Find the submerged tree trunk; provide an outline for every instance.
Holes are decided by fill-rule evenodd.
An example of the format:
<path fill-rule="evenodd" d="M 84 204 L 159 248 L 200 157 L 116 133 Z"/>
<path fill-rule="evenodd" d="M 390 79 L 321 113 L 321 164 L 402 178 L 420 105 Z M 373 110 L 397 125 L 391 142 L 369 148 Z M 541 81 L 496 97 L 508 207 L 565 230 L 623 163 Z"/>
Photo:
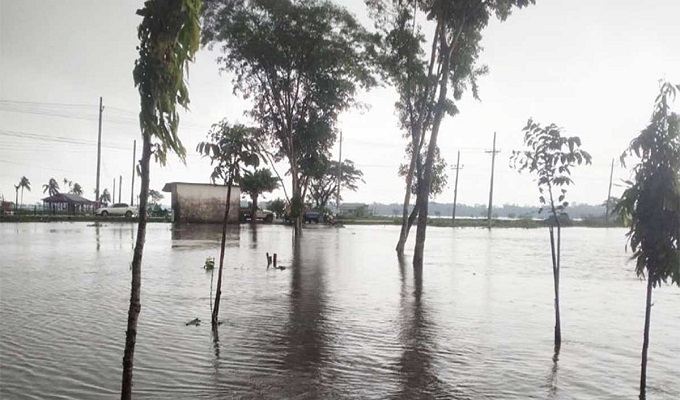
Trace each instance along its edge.
<path fill-rule="evenodd" d="M 422 131 L 417 128 L 412 137 L 413 150 L 408 172 L 406 178 L 406 187 L 402 212 L 402 224 L 399 239 L 396 248 L 397 253 L 399 256 L 403 256 L 405 244 L 408 238 L 409 232 L 413 222 L 409 223 L 410 220 L 408 210 L 410 203 L 413 180 L 420 152 L 420 136 L 422 135 Z"/>
<path fill-rule="evenodd" d="M 140 163 L 141 175 L 141 186 L 139 200 L 138 226 L 136 242 L 131 268 L 132 272 L 131 292 L 129 305 L 125 347 L 123 361 L 123 372 L 121 392 L 121 399 L 125 400 L 131 399 L 133 371 L 133 364 L 137 330 L 138 320 L 141 309 L 141 266 L 145 241 L 147 218 L 147 207 L 150 175 L 149 168 L 151 153 L 151 140 L 150 135 L 145 133 L 143 136 L 143 144 L 142 155 Z"/>
<path fill-rule="evenodd" d="M 418 184 L 418 200 L 421 200 L 418 217 L 415 246 L 413 260 L 414 267 L 422 268 L 423 262 L 428 213 L 429 197 L 432 179 L 434 162 L 437 145 L 437 139 L 442 119 L 443 119 L 447 102 L 447 96 L 448 82 L 450 71 L 450 52 L 444 38 L 441 45 L 444 59 L 442 62 L 442 73 L 440 83 L 439 96 L 435 110 L 433 123 L 428 144 L 428 150 L 423 173 L 423 178 Z"/>
<path fill-rule="evenodd" d="M 227 185 L 227 194 L 224 217 L 223 220 L 219 266 L 214 306 L 211 320 L 213 329 L 217 328 L 218 322 L 219 310 L 221 295 L 222 276 L 223 272 L 224 260 L 226 244 L 226 238 L 228 218 L 230 207 L 230 203 L 231 191 L 233 183 L 233 170 L 229 172 L 229 179 Z"/>
<path fill-rule="evenodd" d="M 651 313 L 652 300 L 653 280 L 652 273 L 648 270 L 646 299 L 645 318 L 641 365 L 640 389 L 639 398 L 641 400 L 646 400 L 646 378 L 647 362 L 649 341 L 649 337 Z"/>
<path fill-rule="evenodd" d="M 252 201 L 251 208 L 251 224 L 255 224 L 257 220 L 256 215 L 257 217 L 257 213 L 258 195 L 254 195 L 250 197 Z"/>
<path fill-rule="evenodd" d="M 560 256 L 559 252 L 560 232 L 560 228 L 558 225 L 557 236 L 557 246 L 556 246 L 553 226 L 549 227 L 552 261 L 554 285 L 554 308 L 555 316 L 554 339 L 555 347 L 558 348 L 561 346 L 561 322 L 560 313 L 559 290 L 559 278 L 560 274 L 559 267 L 559 260 Z"/>

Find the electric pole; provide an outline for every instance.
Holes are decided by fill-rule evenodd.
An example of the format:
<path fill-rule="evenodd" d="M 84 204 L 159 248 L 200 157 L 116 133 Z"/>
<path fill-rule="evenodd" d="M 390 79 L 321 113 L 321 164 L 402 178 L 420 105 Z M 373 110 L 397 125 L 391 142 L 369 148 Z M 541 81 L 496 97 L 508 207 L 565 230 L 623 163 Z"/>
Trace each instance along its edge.
<path fill-rule="evenodd" d="M 610 208 L 609 210 L 610 205 L 611 193 L 613 174 L 614 164 L 614 159 L 612 159 L 611 163 L 610 178 L 609 183 L 608 194 L 607 199 L 605 203 L 606 208 L 605 221 L 609 223 Z"/>
<path fill-rule="evenodd" d="M 455 223 L 456 214 L 457 198 L 457 190 L 458 184 L 459 170 L 463 167 L 461 166 L 460 165 L 460 151 L 458 151 L 457 154 L 457 159 L 456 168 L 455 166 L 456 173 L 454 189 L 454 198 L 452 214 L 452 227 Z"/>
<path fill-rule="evenodd" d="M 342 129 L 340 132 L 339 151 L 338 167 L 337 176 L 337 182 L 336 205 L 336 215 L 339 215 L 340 211 L 340 193 L 342 174 L 342 148 L 343 134 Z"/>
<path fill-rule="evenodd" d="M 495 162 L 495 158 L 496 154 L 500 152 L 496 150 L 496 132 L 494 132 L 493 141 L 493 149 L 490 151 L 486 151 L 486 153 L 492 153 L 491 173 L 490 186 L 489 199 L 487 221 L 488 219 L 488 228 L 490 229 L 492 225 L 492 220 L 493 196 L 494 176 Z"/>
<path fill-rule="evenodd" d="M 114 177 L 113 179 L 113 189 L 111 201 L 113 203 L 115 203 L 116 195 L 116 181 Z"/>
<path fill-rule="evenodd" d="M 122 185 L 122 175 L 119 175 L 119 187 L 118 185 L 119 190 L 119 194 L 118 203 L 121 203 Z"/>
<path fill-rule="evenodd" d="M 135 157 L 136 159 L 136 140 L 134 140 L 133 143 L 133 154 L 132 167 L 131 188 L 131 195 L 130 206 L 134 206 L 134 183 L 136 162 Z"/>
<path fill-rule="evenodd" d="M 98 134 L 97 157 L 96 180 L 96 197 L 95 201 L 99 203 L 100 195 L 100 175 L 101 153 L 101 140 L 102 122 L 103 104 L 103 100 L 100 96 L 99 107 L 99 113 Z"/>

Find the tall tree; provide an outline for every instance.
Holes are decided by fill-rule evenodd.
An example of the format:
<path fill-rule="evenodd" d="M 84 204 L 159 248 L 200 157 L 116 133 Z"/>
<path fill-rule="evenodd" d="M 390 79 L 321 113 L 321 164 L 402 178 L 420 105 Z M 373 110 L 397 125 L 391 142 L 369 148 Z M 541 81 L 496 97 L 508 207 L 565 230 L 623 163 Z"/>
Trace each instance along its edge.
<path fill-rule="evenodd" d="M 168 151 L 173 152 L 184 160 L 185 150 L 178 136 L 179 116 L 176 107 L 177 102 L 186 109 L 189 103 L 188 89 L 185 84 L 185 71 L 199 46 L 201 0 L 149 0 L 144 3 L 144 8 L 137 10 L 137 14 L 143 18 L 138 28 L 138 36 L 140 43 L 138 47 L 139 57 L 135 62 L 133 78 L 140 95 L 140 104 L 141 108 L 139 117 L 142 140 L 142 155 L 139 166 L 141 181 L 139 201 L 139 218 L 136 241 L 132 263 L 132 273 L 131 292 L 126 333 L 121 392 L 121 399 L 131 399 L 132 391 L 133 363 L 138 319 L 141 308 L 140 292 L 141 286 L 141 266 L 145 239 L 150 175 L 149 166 L 152 153 L 161 166 L 165 164 Z"/>
<path fill-rule="evenodd" d="M 338 183 L 341 189 L 357 192 L 359 183 L 363 183 L 363 172 L 356 167 L 353 161 L 346 159 L 340 165 L 337 161 L 326 159 L 317 165 L 315 170 L 309 172 L 310 179 L 309 184 L 309 197 L 314 203 L 315 208 L 321 211 L 325 209 L 329 200 L 338 193 Z M 340 175 L 338 178 L 338 170 L 340 166 Z"/>
<path fill-rule="evenodd" d="M 219 44 L 226 55 L 219 60 L 224 69 L 234 74 L 234 91 L 254 101 L 249 115 L 256 120 L 275 147 L 275 159 L 288 159 L 292 188 L 291 209 L 295 222 L 295 235 L 301 233 L 303 190 L 306 181 L 301 168 L 305 160 L 327 156 L 336 138 L 336 125 L 339 114 L 354 104 L 358 87 L 370 87 L 376 83 L 371 73 L 374 37 L 359 24 L 351 13 L 326 0 L 206 0 L 207 10 L 204 21 L 204 43 Z"/>
<path fill-rule="evenodd" d="M 631 143 L 620 159 L 623 163 L 627 156 L 635 155 L 641 160 L 633 169 L 635 180 L 628 185 L 615 209 L 630 225 L 630 230 L 627 236 L 636 264 L 636 275 L 647 278 L 647 285 L 639 399 L 646 399 L 646 375 L 653 288 L 668 282 L 680 286 L 680 115 L 671 111 L 669 104 L 680 90 L 680 85 L 674 86 L 667 82 L 663 82 L 656 100 L 650 123 Z"/>
<path fill-rule="evenodd" d="M 271 170 L 263 168 L 264 169 L 256 169 L 252 172 L 246 170 L 240 181 L 241 192 L 248 194 L 251 198 L 251 222 L 256 224 L 256 219 L 255 217 L 258 206 L 258 199 L 261 194 L 271 192 L 279 187 L 279 179 L 272 175 Z"/>
<path fill-rule="evenodd" d="M 149 189 L 149 196 L 151 204 L 157 204 L 164 198 L 163 194 L 156 190 L 151 189 L 150 191 Z"/>
<path fill-rule="evenodd" d="M 402 215 L 402 229 L 396 252 L 403 254 L 404 244 L 408 235 L 408 206 L 412 182 L 417 167 L 421 149 L 427 148 L 422 174 L 423 184 L 419 186 L 416 202 L 418 218 L 415 249 L 413 259 L 414 267 L 422 267 L 427 221 L 430 184 L 433 178 L 439 128 L 445 114 L 454 115 L 457 111 L 454 101 L 460 99 L 467 87 L 471 87 L 473 95 L 477 98 L 477 77 L 487 71 L 486 67 L 477 67 L 477 59 L 481 50 L 481 32 L 493 15 L 504 21 L 514 7 L 525 7 L 535 0 L 514 0 L 494 1 L 472 0 L 450 1 L 386 0 L 366 0 L 379 28 L 384 34 L 384 63 L 388 75 L 398 90 L 400 97 L 397 107 L 402 127 L 409 131 L 410 145 L 414 149 L 406 178 L 405 200 Z M 425 42 L 421 27 L 416 21 L 418 15 L 434 24 L 434 34 L 427 51 L 421 48 Z M 449 95 L 450 86 L 453 90 Z"/>
<path fill-rule="evenodd" d="M 43 193 L 47 193 L 51 196 L 53 196 L 59 193 L 59 185 L 57 181 L 53 178 L 49 178 L 51 179 L 47 182 L 49 183 L 43 185 Z"/>
<path fill-rule="evenodd" d="M 240 183 L 242 167 L 247 166 L 257 167 L 260 161 L 262 148 L 259 142 L 261 133 L 258 129 L 238 124 L 232 126 L 225 120 L 213 125 L 208 135 L 209 140 L 198 144 L 197 151 L 204 156 L 209 158 L 214 168 L 210 178 L 215 184 L 219 179 L 227 185 L 227 191 L 223 221 L 217 285 L 214 305 L 211 318 L 213 330 L 217 328 L 220 304 L 223 270 L 225 255 L 227 226 L 231 200 L 231 194 L 233 183 Z"/>
<path fill-rule="evenodd" d="M 21 180 L 20 178 L 19 186 L 21 190 L 21 204 L 23 204 L 23 195 L 24 189 L 31 191 L 31 184 L 29 180 L 26 176 L 22 176 Z"/>
<path fill-rule="evenodd" d="M 550 213 L 548 225 L 550 238 L 554 293 L 554 304 L 555 318 L 554 341 L 557 352 L 561 344 L 561 325 L 559 288 L 560 282 L 561 216 L 568 204 L 565 200 L 567 186 L 574 183 L 570 176 L 572 168 L 583 163 L 591 164 L 591 155 L 582 149 L 580 137 L 563 137 L 561 128 L 553 124 L 544 127 L 530 119 L 523 129 L 526 150 L 512 152 L 511 165 L 520 172 L 525 171 L 536 175 L 541 205 L 547 207 Z"/>

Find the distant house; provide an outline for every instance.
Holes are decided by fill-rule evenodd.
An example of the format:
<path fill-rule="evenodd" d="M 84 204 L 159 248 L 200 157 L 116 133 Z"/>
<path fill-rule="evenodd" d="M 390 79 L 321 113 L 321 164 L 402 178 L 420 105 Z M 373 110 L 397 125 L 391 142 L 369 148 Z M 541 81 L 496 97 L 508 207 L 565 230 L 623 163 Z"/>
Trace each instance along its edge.
<path fill-rule="evenodd" d="M 75 214 L 93 213 L 96 206 L 96 203 L 79 195 L 67 193 L 57 193 L 55 195 L 42 199 L 44 209 L 62 213 Z"/>
<path fill-rule="evenodd" d="M 173 222 L 180 223 L 217 223 L 223 221 L 225 209 L 225 202 L 227 194 L 227 185 L 221 185 L 180 182 L 172 182 L 166 184 L 162 190 L 171 193 L 171 202 L 173 213 Z M 230 198 L 230 208 L 228 218 L 228 222 L 233 223 L 239 223 L 240 189 L 237 185 L 233 185 Z"/>
<path fill-rule="evenodd" d="M 1 200 L 0 203 L 0 214 L 8 213 L 15 210 L 15 204 L 12 202 Z"/>

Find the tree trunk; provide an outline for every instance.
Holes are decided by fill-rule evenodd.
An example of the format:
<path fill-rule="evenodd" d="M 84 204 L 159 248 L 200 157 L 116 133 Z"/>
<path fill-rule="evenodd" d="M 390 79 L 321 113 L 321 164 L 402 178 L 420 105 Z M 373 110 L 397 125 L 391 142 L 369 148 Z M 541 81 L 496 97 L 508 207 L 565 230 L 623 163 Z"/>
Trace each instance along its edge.
<path fill-rule="evenodd" d="M 301 197 L 301 189 L 296 165 L 295 167 L 291 161 L 292 189 L 293 192 L 291 202 L 291 210 L 294 216 L 293 223 L 294 221 L 294 237 L 297 239 L 301 235 L 302 231 L 302 222 L 303 204 L 303 200 Z"/>
<path fill-rule="evenodd" d="M 560 314 L 559 291 L 559 245 L 556 247 L 553 227 L 551 226 L 549 229 L 553 271 L 554 287 L 554 308 L 555 316 L 554 339 L 555 348 L 558 349 L 561 345 L 561 323 Z M 559 244 L 560 229 L 558 226 L 558 242 Z"/>
<path fill-rule="evenodd" d="M 147 207 L 150 175 L 149 168 L 151 153 L 151 139 L 149 134 L 143 134 L 143 144 L 142 155 L 140 163 L 141 175 L 141 186 L 139 200 L 139 209 L 138 228 L 135 248 L 131 267 L 132 273 L 131 291 L 126 334 L 126 340 L 123 361 L 123 371 L 121 393 L 121 399 L 126 400 L 131 399 L 132 393 L 133 364 L 138 321 L 139 314 L 141 310 L 141 268 L 145 239 L 147 219 Z"/>
<path fill-rule="evenodd" d="M 231 191 L 233 183 L 233 169 L 229 173 L 229 179 L 227 185 L 227 196 L 223 221 L 219 265 L 217 282 L 214 306 L 211 320 L 213 329 L 217 328 L 221 293 L 221 289 L 226 243 L 226 236 L 230 203 Z"/>
<path fill-rule="evenodd" d="M 256 223 L 257 207 L 258 196 L 256 193 L 255 195 L 251 195 L 251 202 L 252 200 L 251 209 L 251 223 L 254 224 Z"/>
<path fill-rule="evenodd" d="M 427 223 L 430 188 L 432 180 L 434 159 L 437 145 L 437 137 L 444 114 L 447 100 L 447 93 L 450 70 L 450 54 L 449 47 L 445 44 L 446 38 L 444 37 L 440 46 L 443 56 L 439 96 L 435 110 L 433 123 L 428 146 L 428 150 L 422 180 L 418 182 L 418 198 L 421 202 L 418 217 L 416 236 L 416 241 L 414 250 L 413 263 L 415 268 L 422 268 L 423 262 Z"/>
<path fill-rule="evenodd" d="M 407 240 L 412 223 L 409 224 L 409 215 L 408 210 L 410 202 L 413 180 L 420 152 L 419 149 L 420 136 L 422 135 L 422 131 L 414 127 L 415 131 L 412 137 L 413 150 L 411 160 L 406 178 L 406 187 L 402 212 L 402 223 L 400 235 L 396 248 L 397 253 L 399 256 L 403 256 L 405 244 Z"/>
<path fill-rule="evenodd" d="M 646 400 L 646 377 L 647 363 L 649 340 L 650 323 L 652 302 L 653 278 L 651 272 L 648 268 L 648 276 L 646 298 L 645 318 L 643 342 L 642 352 L 641 367 L 640 389 L 639 398 L 641 400 Z"/>

